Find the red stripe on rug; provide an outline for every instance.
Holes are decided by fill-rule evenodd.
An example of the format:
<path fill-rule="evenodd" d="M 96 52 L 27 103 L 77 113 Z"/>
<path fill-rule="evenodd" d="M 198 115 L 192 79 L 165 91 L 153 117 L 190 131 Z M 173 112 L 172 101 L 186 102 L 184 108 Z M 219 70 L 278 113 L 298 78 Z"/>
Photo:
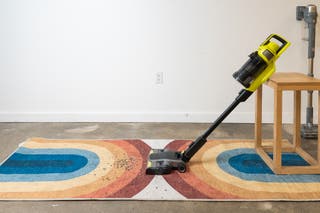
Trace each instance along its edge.
<path fill-rule="evenodd" d="M 207 184 L 201 180 L 187 167 L 187 173 L 180 173 L 176 171 L 169 175 L 165 175 L 164 177 L 169 184 L 176 190 L 187 198 L 192 199 L 235 199 L 240 198 L 228 193 L 223 192 L 212 187 Z M 180 151 L 185 150 L 192 141 L 188 140 L 176 140 L 169 143 L 166 147 L 167 149 Z"/>

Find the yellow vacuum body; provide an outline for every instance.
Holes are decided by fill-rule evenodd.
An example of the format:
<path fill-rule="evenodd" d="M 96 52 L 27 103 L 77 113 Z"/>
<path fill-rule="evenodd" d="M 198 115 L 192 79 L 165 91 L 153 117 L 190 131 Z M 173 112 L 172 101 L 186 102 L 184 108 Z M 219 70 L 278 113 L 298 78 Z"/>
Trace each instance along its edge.
<path fill-rule="evenodd" d="M 245 87 L 249 91 L 253 92 L 271 76 L 275 71 L 275 62 L 284 51 L 289 47 L 290 43 L 280 36 L 275 34 L 271 34 L 259 47 L 257 51 L 254 52 L 249 55 L 249 59 L 247 61 L 238 71 L 233 74 L 233 77 Z"/>

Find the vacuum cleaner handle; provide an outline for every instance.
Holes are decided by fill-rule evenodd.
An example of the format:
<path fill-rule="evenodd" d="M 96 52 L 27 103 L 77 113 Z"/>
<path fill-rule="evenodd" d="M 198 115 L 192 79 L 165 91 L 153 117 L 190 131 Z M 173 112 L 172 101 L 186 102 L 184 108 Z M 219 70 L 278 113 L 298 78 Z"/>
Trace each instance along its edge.
<path fill-rule="evenodd" d="M 283 38 L 278 35 L 274 34 L 273 33 L 270 37 L 269 41 L 273 38 L 281 42 L 281 45 L 277 52 L 278 54 L 289 42 L 287 41 Z"/>
<path fill-rule="evenodd" d="M 271 35 L 267 37 L 267 39 L 259 46 L 262 47 L 268 45 L 268 44 L 273 41 L 271 40 L 273 39 L 277 40 L 281 45 L 280 44 L 278 51 L 277 49 L 275 57 L 276 59 L 290 46 L 290 42 L 285 39 L 279 35 L 275 34 L 271 34 Z"/>

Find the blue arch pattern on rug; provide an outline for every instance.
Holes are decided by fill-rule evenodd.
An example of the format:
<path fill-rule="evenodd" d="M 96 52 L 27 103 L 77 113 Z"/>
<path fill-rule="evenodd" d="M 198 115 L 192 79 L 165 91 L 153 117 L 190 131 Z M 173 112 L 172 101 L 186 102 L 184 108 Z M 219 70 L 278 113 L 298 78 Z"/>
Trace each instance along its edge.
<path fill-rule="evenodd" d="M 226 151 L 221 153 L 217 158 L 217 162 L 220 168 L 226 172 L 241 179 L 250 181 L 271 182 L 295 182 L 299 183 L 316 182 L 320 182 L 320 175 L 278 175 L 274 174 L 255 151 L 254 149 L 240 148 Z M 286 153 L 282 155 L 283 161 L 283 165 L 287 166 L 294 165 L 303 166 L 308 165 L 299 155 L 290 153 Z"/>
<path fill-rule="evenodd" d="M 99 163 L 99 157 L 94 153 L 90 151 L 78 149 L 72 149 L 68 148 L 64 149 L 31 149 L 23 147 L 20 147 L 17 151 L 4 162 L 0 167 L 0 182 L 23 182 L 46 181 L 52 181 L 67 180 L 87 174 L 96 168 Z"/>

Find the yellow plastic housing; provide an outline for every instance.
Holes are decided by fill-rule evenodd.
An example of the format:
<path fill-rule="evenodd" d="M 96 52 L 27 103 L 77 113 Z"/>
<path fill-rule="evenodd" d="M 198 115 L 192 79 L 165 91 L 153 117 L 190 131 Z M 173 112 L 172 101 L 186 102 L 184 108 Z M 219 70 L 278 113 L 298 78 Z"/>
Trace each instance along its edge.
<path fill-rule="evenodd" d="M 265 61 L 267 65 L 266 69 L 262 71 L 256 79 L 251 83 L 250 87 L 246 88 L 246 90 L 253 92 L 261 85 L 271 77 L 271 76 L 275 71 L 275 62 L 286 49 L 290 46 L 290 42 L 289 42 L 282 37 L 278 35 L 274 34 L 272 34 L 259 46 L 258 51 L 258 55 Z M 282 39 L 282 45 L 280 46 L 276 43 L 272 41 L 271 40 L 271 39 L 275 39 L 279 41 L 279 38 Z M 270 52 L 273 56 L 274 57 L 268 58 L 267 56 L 266 51 L 270 56 Z"/>

